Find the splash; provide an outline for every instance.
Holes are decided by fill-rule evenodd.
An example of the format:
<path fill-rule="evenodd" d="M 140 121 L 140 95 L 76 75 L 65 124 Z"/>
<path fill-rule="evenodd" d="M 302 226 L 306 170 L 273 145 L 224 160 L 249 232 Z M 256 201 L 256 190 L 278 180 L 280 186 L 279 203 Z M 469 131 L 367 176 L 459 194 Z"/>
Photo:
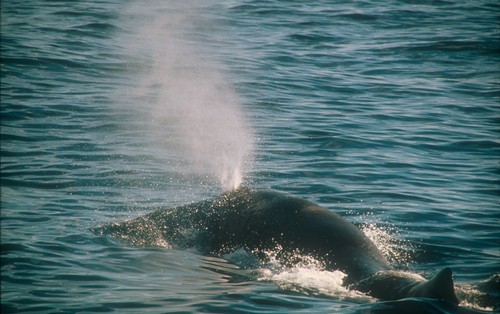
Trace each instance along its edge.
<path fill-rule="evenodd" d="M 338 270 L 331 271 L 325 270 L 324 263 L 311 256 L 306 255 L 297 250 L 291 253 L 286 253 L 284 257 L 282 247 L 278 246 L 275 249 L 262 252 L 265 256 L 267 261 L 266 267 L 261 270 L 259 280 L 273 281 L 280 289 L 311 295 L 315 295 L 330 296 L 340 300 L 360 302 L 370 302 L 374 300 L 373 298 L 355 290 L 350 290 L 343 286 L 343 280 L 346 274 Z M 287 263 L 283 263 L 283 258 L 288 261 L 292 261 L 292 266 Z"/>
<path fill-rule="evenodd" d="M 466 307 L 486 311 L 493 311 L 495 301 L 489 300 L 493 298 L 485 292 L 477 288 L 479 287 L 469 284 L 455 284 L 455 290 L 457 295 L 460 301 L 460 305 Z"/>
<path fill-rule="evenodd" d="M 365 223 L 360 228 L 365 234 L 377 247 L 382 253 L 392 264 L 396 264 L 408 266 L 412 262 L 415 249 L 414 245 L 397 237 L 398 231 L 396 228 L 389 226 L 381 226 L 374 223 Z"/>
<path fill-rule="evenodd" d="M 151 1 L 145 6 L 140 0 L 128 7 L 123 17 L 129 33 L 125 41 L 126 54 L 135 58 L 139 64 L 132 74 L 137 77 L 136 84 L 131 90 L 138 106 L 142 107 L 146 113 L 146 123 L 156 139 L 153 143 L 159 153 L 165 157 L 169 166 L 177 171 L 181 170 L 187 176 L 196 176 L 205 180 L 217 181 L 224 190 L 237 188 L 242 182 L 251 162 L 253 147 L 253 137 L 242 108 L 242 101 L 231 84 L 228 74 L 223 70 L 224 66 L 215 60 L 213 51 L 205 47 L 212 45 L 207 29 L 213 30 L 219 22 L 212 19 L 205 11 L 209 9 L 208 2 L 196 1 Z"/>

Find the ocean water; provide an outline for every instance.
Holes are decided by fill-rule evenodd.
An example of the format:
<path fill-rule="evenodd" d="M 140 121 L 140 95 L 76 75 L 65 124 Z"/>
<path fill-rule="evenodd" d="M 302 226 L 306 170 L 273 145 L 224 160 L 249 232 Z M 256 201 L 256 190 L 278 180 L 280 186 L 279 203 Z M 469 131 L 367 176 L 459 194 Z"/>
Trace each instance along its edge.
<path fill-rule="evenodd" d="M 490 311 L 500 298 L 498 289 L 488 295 L 475 285 L 500 271 L 500 165 L 500 5 L 495 1 L 313 1 L 126 1 L 12 1 L 1 1 L 1 295 L 2 313 L 184 312 L 237 313 L 400 313 L 453 313 L 463 311 Z M 241 184 L 284 191 L 315 202 L 341 214 L 364 230 L 398 269 L 409 270 L 428 277 L 443 267 L 452 267 L 460 304 L 459 310 L 433 300 L 411 299 L 384 303 L 341 287 L 342 273 L 325 271 L 310 260 L 291 268 L 251 266 L 246 252 L 235 252 L 229 256 L 203 256 L 195 252 L 133 246 L 94 234 L 91 229 L 106 223 L 134 218 L 157 208 L 166 208 L 212 197 Z"/>

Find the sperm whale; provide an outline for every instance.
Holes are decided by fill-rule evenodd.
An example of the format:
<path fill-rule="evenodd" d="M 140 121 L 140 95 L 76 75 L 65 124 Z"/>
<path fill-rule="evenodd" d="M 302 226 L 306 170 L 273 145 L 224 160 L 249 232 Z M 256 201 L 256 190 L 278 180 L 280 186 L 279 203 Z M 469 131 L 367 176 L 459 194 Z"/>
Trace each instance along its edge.
<path fill-rule="evenodd" d="M 419 275 L 395 270 L 372 241 L 359 229 L 336 213 L 309 201 L 277 191 L 240 188 L 223 194 L 218 198 L 173 208 L 161 209 L 131 220 L 113 223 L 98 229 L 98 233 L 127 240 L 138 246 L 166 246 L 176 248 L 186 248 L 195 247 L 204 254 L 221 255 L 242 248 L 252 252 L 262 252 L 279 247 L 285 252 L 297 251 L 320 260 L 328 270 L 340 270 L 346 274 L 344 285 L 383 300 L 394 300 L 410 297 L 424 297 L 442 300 L 458 305 L 458 300 L 455 294 L 451 268 L 446 268 L 438 272 L 432 279 L 428 280 Z"/>

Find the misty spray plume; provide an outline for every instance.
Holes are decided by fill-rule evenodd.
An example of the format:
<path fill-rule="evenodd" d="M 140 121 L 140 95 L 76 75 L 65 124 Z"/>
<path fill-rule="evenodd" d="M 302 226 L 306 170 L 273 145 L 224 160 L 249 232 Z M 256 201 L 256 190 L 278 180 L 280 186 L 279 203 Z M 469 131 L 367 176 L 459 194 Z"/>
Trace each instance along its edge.
<path fill-rule="evenodd" d="M 181 159 L 187 175 L 194 175 L 218 181 L 224 190 L 236 188 L 242 183 L 243 177 L 249 166 L 253 148 L 253 137 L 242 110 L 242 103 L 219 64 L 203 49 L 208 44 L 194 40 L 193 34 L 210 42 L 210 33 L 200 36 L 211 22 L 203 13 L 205 1 L 158 1 L 145 3 L 138 1 L 136 5 L 132 4 L 126 11 L 124 17 L 131 26 L 126 44 L 129 55 L 136 56 L 146 65 L 137 76 L 137 84 L 134 88 L 134 96 L 140 99 L 140 103 L 150 114 L 149 121 L 152 125 L 152 132 L 157 132 L 156 136 L 161 139 L 161 145 L 168 150 L 175 150 L 176 158 Z"/>

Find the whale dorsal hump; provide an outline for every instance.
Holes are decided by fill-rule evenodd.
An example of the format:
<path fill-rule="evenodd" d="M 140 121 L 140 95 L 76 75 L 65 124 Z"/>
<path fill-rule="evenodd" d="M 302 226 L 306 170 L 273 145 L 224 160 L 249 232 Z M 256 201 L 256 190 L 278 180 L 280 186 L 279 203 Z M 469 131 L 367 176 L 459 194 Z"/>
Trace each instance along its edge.
<path fill-rule="evenodd" d="M 457 298 L 455 294 L 453 280 L 452 275 L 452 271 L 448 266 L 437 273 L 433 278 L 426 282 L 421 284 L 416 287 L 420 296 L 434 298 L 446 301 L 455 304 L 459 303 Z"/>

